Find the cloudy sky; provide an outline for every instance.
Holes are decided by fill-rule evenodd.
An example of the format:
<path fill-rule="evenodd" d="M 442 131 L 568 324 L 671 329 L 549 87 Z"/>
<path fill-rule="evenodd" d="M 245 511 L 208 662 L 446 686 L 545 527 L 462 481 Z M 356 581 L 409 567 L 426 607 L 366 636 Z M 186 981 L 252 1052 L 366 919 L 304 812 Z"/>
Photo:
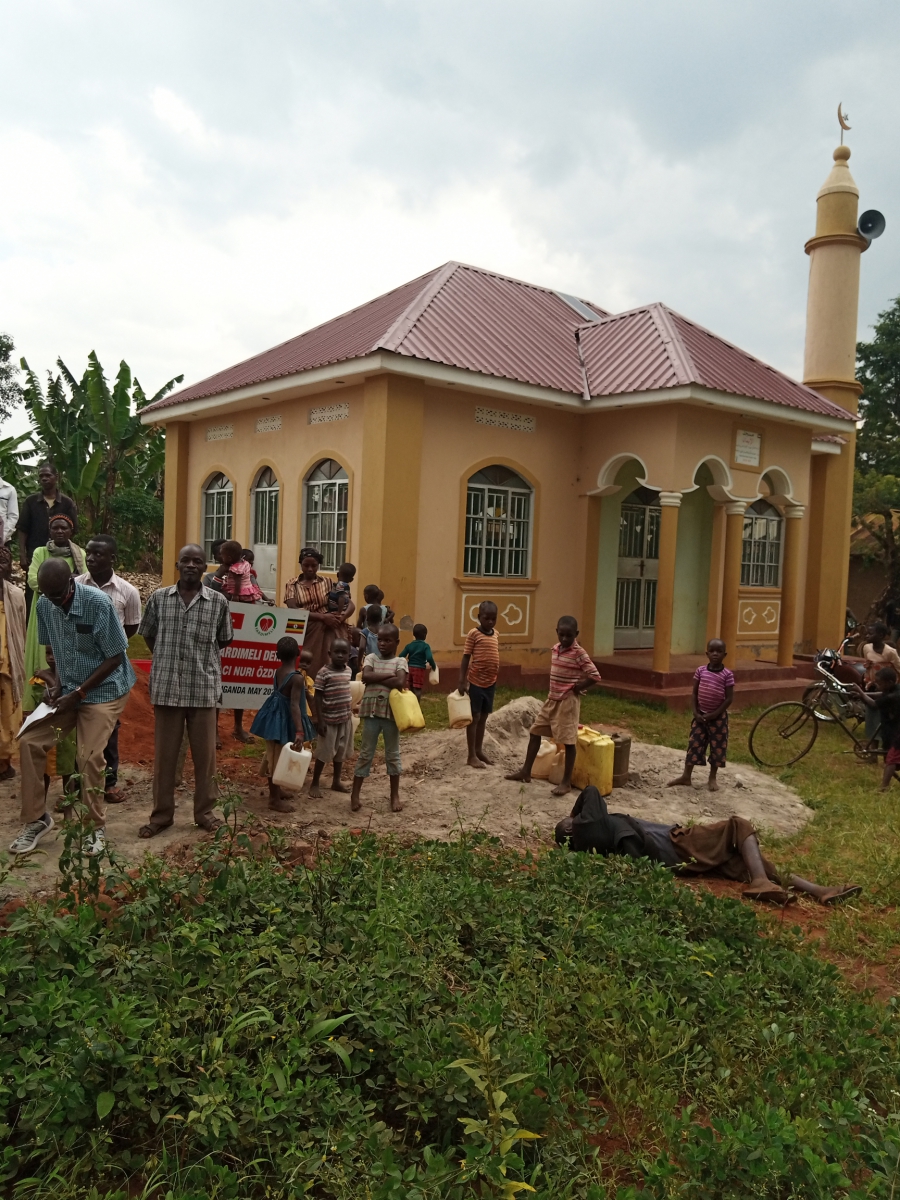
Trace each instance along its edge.
<path fill-rule="evenodd" d="M 900 4 L 811 0 L 365 0 L 0 0 L 0 322 L 35 369 L 50 368 L 59 354 L 77 371 L 94 348 L 110 373 L 124 356 L 150 391 L 178 372 L 193 381 L 357 304 L 448 259 L 457 259 L 585 296 L 612 311 L 660 299 L 795 376 L 801 371 L 807 273 L 803 244 L 814 230 L 814 195 L 830 168 L 839 99 L 850 115 L 851 166 L 865 207 L 882 209 L 889 228 L 863 259 L 860 334 L 900 291 L 900 28 Z"/>

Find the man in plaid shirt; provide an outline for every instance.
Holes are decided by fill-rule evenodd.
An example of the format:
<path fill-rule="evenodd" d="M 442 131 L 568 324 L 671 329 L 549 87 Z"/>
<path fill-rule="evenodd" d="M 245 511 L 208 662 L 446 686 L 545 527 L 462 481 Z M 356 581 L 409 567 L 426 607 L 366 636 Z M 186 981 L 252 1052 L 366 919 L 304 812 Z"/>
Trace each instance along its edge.
<path fill-rule="evenodd" d="M 141 838 L 151 838 L 173 824 L 178 752 L 186 726 L 195 771 L 194 822 L 203 829 L 213 832 L 221 823 L 212 811 L 219 796 L 214 781 L 217 705 L 221 695 L 221 651 L 234 638 L 228 604 L 224 596 L 201 583 L 206 566 L 204 550 L 196 544 L 183 547 L 178 562 L 179 581 L 174 585 L 159 589 L 149 598 L 139 630 L 154 655 L 149 687 L 155 716 L 155 745 L 153 795 L 154 807 L 148 822 L 138 831 Z"/>

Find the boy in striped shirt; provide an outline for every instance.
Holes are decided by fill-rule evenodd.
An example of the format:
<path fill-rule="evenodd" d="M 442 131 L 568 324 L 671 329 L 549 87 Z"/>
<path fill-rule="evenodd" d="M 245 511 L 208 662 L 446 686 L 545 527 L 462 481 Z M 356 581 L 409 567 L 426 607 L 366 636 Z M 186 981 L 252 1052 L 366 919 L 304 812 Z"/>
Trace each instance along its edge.
<path fill-rule="evenodd" d="M 667 786 L 690 786 L 693 766 L 706 765 L 708 748 L 709 773 L 708 790 L 713 791 L 719 790 L 716 778 L 718 769 L 725 766 L 728 740 L 728 719 L 727 710 L 733 701 L 734 675 L 723 663 L 728 649 L 722 639 L 710 639 L 706 649 L 708 664 L 699 666 L 693 679 L 693 715 L 684 770 L 681 776 L 670 781 Z"/>
<path fill-rule="evenodd" d="M 518 772 L 505 776 L 509 780 L 531 783 L 531 771 L 543 737 L 551 738 L 565 747 L 565 769 L 563 781 L 553 788 L 552 795 L 563 795 L 571 790 L 571 777 L 575 761 L 578 729 L 580 718 L 580 695 L 590 687 L 601 681 L 600 673 L 590 657 L 576 640 L 579 632 L 576 619 L 570 615 L 558 619 L 556 630 L 558 641 L 551 653 L 550 687 L 547 699 L 530 730 L 530 737 L 524 765 Z"/>

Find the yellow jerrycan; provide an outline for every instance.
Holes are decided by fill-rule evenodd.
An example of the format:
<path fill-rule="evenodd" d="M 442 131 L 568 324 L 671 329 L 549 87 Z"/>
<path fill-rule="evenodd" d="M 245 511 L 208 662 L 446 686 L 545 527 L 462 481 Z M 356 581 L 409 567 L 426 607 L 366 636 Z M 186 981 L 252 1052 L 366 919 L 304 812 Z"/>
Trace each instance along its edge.
<path fill-rule="evenodd" d="M 572 778 L 573 785 L 578 788 L 594 785 L 603 796 L 609 795 L 613 788 L 613 773 L 615 750 L 613 738 L 584 726 L 579 726 L 576 747 L 576 755 Z"/>
<path fill-rule="evenodd" d="M 389 701 L 394 720 L 400 732 L 410 729 L 420 729 L 425 727 L 425 721 L 418 700 L 413 692 L 409 690 L 400 690 L 395 688 L 390 691 Z"/>

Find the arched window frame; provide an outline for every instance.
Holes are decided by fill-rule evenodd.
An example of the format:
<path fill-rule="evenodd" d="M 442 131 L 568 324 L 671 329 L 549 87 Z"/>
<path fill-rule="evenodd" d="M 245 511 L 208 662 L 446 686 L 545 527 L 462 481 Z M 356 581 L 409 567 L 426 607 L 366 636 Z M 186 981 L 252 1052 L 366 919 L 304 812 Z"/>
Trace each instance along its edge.
<path fill-rule="evenodd" d="M 252 490 L 252 507 L 253 519 L 251 544 L 278 545 L 280 492 L 280 483 L 271 467 L 265 466 L 258 472 Z"/>
<path fill-rule="evenodd" d="M 349 514 L 349 479 L 347 471 L 336 459 L 320 459 L 307 474 L 304 483 L 303 545 L 317 549 L 323 555 L 322 570 L 332 571 L 346 561 Z"/>
<path fill-rule="evenodd" d="M 231 539 L 233 526 L 233 484 L 221 470 L 212 475 L 205 485 L 203 491 L 203 543 L 207 561 L 212 561 L 212 542 L 221 539 Z"/>
<path fill-rule="evenodd" d="M 533 527 L 534 490 L 530 483 L 511 467 L 493 463 L 474 473 L 467 482 L 463 570 L 463 575 L 484 578 L 529 578 Z"/>
<path fill-rule="evenodd" d="M 748 507 L 744 517 L 742 546 L 741 587 L 776 588 L 780 587 L 784 519 L 776 507 L 761 498 Z"/>

